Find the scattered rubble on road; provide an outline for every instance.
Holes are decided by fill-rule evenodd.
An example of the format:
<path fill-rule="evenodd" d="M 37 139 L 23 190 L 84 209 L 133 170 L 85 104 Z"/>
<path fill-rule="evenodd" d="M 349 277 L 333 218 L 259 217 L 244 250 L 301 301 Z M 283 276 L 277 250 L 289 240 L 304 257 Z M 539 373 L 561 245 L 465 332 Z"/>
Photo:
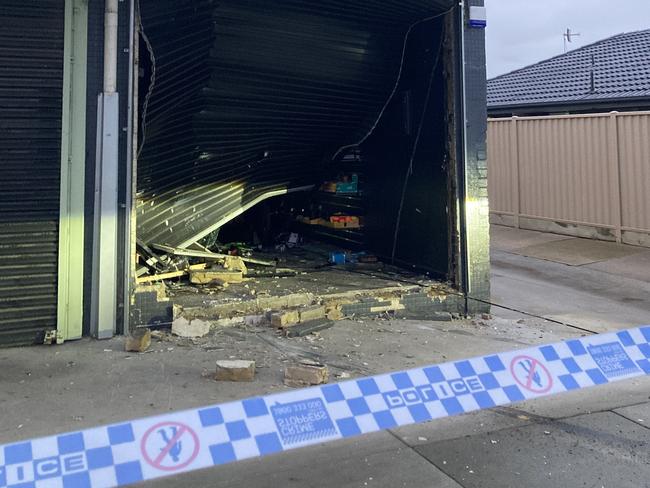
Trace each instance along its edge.
<path fill-rule="evenodd" d="M 403 366 L 416 366 L 419 355 L 401 350 L 402 330 L 392 324 L 403 324 L 402 319 L 428 320 L 440 324 L 463 318 L 465 300 L 447 284 L 380 263 L 374 256 L 346 255 L 345 264 L 330 263 L 332 252 L 324 252 L 322 247 L 310 247 L 299 239 L 292 246 L 286 245 L 279 255 L 261 250 L 252 251 L 241 244 L 209 248 L 178 249 L 161 246 L 139 247 L 140 263 L 147 268 L 140 276 L 141 284 L 136 291 L 132 311 L 143 323 L 156 329 L 151 337 L 160 342 L 171 342 L 177 349 L 196 348 L 206 352 L 216 352 L 221 357 L 214 377 L 220 381 L 253 381 L 257 374 L 275 375 L 274 384 L 289 387 L 300 387 L 326 383 L 331 377 L 341 380 L 369 374 L 373 368 L 382 367 L 387 355 L 396 355 Z M 197 378 L 201 373 L 213 376 L 204 364 L 197 367 Z M 375 354 L 368 353 L 373 344 L 382 344 L 382 349 Z M 410 347 L 430 347 L 426 338 Z M 171 280 L 163 279 L 166 273 L 181 273 Z M 366 345 L 356 331 L 361 327 L 364 331 Z"/>

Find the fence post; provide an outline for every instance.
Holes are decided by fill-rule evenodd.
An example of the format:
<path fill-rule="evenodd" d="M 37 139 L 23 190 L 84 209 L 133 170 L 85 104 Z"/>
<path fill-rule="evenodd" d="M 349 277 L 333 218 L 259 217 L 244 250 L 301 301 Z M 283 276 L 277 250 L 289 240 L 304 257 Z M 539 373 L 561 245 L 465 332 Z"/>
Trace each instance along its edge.
<path fill-rule="evenodd" d="M 512 152 L 511 159 L 513 161 L 514 185 L 512 190 L 513 194 L 514 210 L 514 225 L 518 230 L 520 227 L 521 200 L 520 185 L 520 165 L 519 140 L 517 123 L 518 117 L 514 115 L 511 119 L 510 130 L 510 147 Z"/>
<path fill-rule="evenodd" d="M 618 115 L 617 111 L 610 112 L 608 123 L 608 143 L 610 172 L 614 188 L 614 200 L 612 203 L 612 207 L 614 214 L 614 221 L 616 240 L 617 243 L 622 243 L 623 239 L 622 229 L 623 223 L 623 207 L 621 183 L 621 166 L 619 146 Z"/>

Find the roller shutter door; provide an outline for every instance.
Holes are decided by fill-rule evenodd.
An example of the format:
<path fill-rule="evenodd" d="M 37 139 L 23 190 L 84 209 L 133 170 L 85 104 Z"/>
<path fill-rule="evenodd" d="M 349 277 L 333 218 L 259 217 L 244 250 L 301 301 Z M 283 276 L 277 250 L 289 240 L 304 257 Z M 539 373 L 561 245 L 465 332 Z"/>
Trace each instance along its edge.
<path fill-rule="evenodd" d="M 56 329 L 57 305 L 57 271 L 63 71 L 64 19 L 64 0 L 1 0 L 0 5 L 0 346 L 41 342 L 46 331 Z"/>

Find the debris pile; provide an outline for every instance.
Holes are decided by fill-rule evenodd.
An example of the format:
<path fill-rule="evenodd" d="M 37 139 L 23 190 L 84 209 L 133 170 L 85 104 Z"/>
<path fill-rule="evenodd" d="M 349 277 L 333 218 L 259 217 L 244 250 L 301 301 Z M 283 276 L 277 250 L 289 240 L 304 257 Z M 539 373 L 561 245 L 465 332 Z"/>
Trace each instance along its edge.
<path fill-rule="evenodd" d="M 199 285 L 218 285 L 226 287 L 231 283 L 240 283 L 244 281 L 244 277 L 251 275 L 264 275 L 269 273 L 250 269 L 249 266 L 255 265 L 270 269 L 271 274 L 296 274 L 293 270 L 277 268 L 278 261 L 261 260 L 245 255 L 239 255 L 239 248 L 231 248 L 228 254 L 213 252 L 206 248 L 200 250 L 182 249 L 161 245 L 148 246 L 142 242 L 138 242 L 137 249 L 138 266 L 137 273 L 137 283 L 141 285 L 157 282 L 188 277 L 191 283 Z"/>

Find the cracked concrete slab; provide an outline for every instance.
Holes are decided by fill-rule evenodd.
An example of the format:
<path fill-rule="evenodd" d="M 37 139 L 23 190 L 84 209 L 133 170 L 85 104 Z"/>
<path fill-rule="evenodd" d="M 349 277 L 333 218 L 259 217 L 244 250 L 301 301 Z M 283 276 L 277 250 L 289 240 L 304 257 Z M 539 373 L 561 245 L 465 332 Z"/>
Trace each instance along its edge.
<path fill-rule="evenodd" d="M 204 471 L 144 484 L 141 486 L 164 487 L 191 486 L 197 488 L 275 488 L 279 487 L 296 488 L 355 488 L 359 487 L 412 488 L 432 487 L 441 488 L 463 488 L 436 467 L 388 433 L 380 433 L 357 439 L 308 448 Z"/>
<path fill-rule="evenodd" d="M 421 446 L 416 449 L 466 488 L 545 488 L 552 486 L 568 488 L 585 487 L 637 488 L 646 485 L 650 472 L 650 436 L 646 429 L 615 414 L 609 412 L 563 421 L 532 425 Z"/>
<path fill-rule="evenodd" d="M 489 432 L 524 426 L 530 423 L 530 420 L 519 418 L 515 415 L 511 416 L 504 415 L 496 411 L 478 411 L 458 417 L 450 417 L 423 424 L 408 426 L 393 430 L 393 433 L 410 446 L 421 446 L 436 442 L 483 434 Z"/>
<path fill-rule="evenodd" d="M 633 255 L 646 251 L 642 248 L 601 241 L 575 238 L 573 239 L 557 240 L 541 244 L 537 244 L 511 251 L 528 257 L 574 266 L 580 266 Z"/>
<path fill-rule="evenodd" d="M 650 400 L 650 375 L 630 380 L 592 388 L 566 393 L 558 396 L 539 399 L 514 405 L 513 408 L 525 413 L 553 419 L 562 418 L 614 409 Z"/>
<path fill-rule="evenodd" d="M 491 246 L 495 249 L 512 252 L 529 246 L 564 240 L 570 240 L 574 238 L 560 235 L 519 229 L 495 225 L 491 225 Z"/>
<path fill-rule="evenodd" d="M 650 403 L 642 403 L 644 404 L 635 405 L 622 408 L 614 410 L 616 413 L 627 418 L 632 421 L 649 429 L 650 429 Z M 650 395 L 648 398 L 650 399 Z"/>
<path fill-rule="evenodd" d="M 650 282 L 650 251 L 644 250 L 644 251 L 631 255 L 619 258 L 612 259 L 601 262 L 585 265 L 588 268 L 606 273 L 611 275 L 620 276 L 644 282 Z"/>
<path fill-rule="evenodd" d="M 548 261 L 537 260 L 500 251 L 493 251 L 492 268 L 492 298 L 495 303 L 597 332 L 602 332 L 640 326 L 650 322 L 650 284 L 621 276 L 606 273 L 584 267 L 572 267 Z"/>

